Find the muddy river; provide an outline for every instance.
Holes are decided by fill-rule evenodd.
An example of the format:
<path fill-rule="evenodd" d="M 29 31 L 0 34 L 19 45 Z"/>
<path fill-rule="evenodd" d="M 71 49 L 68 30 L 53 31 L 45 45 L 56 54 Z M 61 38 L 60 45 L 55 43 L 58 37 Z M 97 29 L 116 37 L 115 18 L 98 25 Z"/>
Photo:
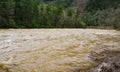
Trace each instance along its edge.
<path fill-rule="evenodd" d="M 111 72 L 120 72 L 120 31 L 113 30 L 109 30 L 89 29 L 0 29 L 0 72 Z"/>

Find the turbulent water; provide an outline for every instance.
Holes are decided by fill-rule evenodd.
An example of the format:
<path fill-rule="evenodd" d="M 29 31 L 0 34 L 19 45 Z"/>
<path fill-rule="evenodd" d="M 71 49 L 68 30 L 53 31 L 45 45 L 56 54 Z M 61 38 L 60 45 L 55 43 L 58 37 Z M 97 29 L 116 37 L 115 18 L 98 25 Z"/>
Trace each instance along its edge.
<path fill-rule="evenodd" d="M 120 31 L 110 30 L 89 29 L 88 29 L 1 29 L 0 32 L 0 72 L 99 72 L 103 69 L 100 69 L 104 66 L 108 67 L 111 62 L 118 62 L 116 66 L 115 66 L 119 72 L 120 66 Z"/>

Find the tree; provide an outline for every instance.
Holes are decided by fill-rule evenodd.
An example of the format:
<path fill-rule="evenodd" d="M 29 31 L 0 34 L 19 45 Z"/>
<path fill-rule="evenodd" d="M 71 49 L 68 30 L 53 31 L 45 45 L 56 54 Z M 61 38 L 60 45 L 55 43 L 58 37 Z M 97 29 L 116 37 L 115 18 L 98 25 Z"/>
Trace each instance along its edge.
<path fill-rule="evenodd" d="M 0 27 L 4 27 L 7 28 L 15 26 L 14 23 L 13 15 L 14 13 L 14 0 L 3 0 L 5 1 L 0 1 Z"/>
<path fill-rule="evenodd" d="M 38 20 L 38 15 L 39 17 L 38 13 L 39 14 L 38 8 L 39 2 L 38 1 L 40 0 L 28 0 L 30 1 L 26 0 L 18 0 L 20 1 L 16 0 L 15 1 L 16 5 L 15 3 L 15 19 L 16 23 L 23 27 L 32 27 L 39 23 Z"/>
<path fill-rule="evenodd" d="M 120 3 L 120 0 L 89 0 L 85 8 L 86 11 L 91 12 L 99 10 L 103 10 L 109 8 L 118 8 Z"/>

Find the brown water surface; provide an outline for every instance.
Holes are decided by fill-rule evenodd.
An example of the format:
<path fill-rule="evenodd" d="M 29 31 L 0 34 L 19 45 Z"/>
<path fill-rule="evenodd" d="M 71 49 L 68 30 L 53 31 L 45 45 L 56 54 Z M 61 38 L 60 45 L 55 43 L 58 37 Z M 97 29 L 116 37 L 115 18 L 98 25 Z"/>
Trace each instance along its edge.
<path fill-rule="evenodd" d="M 95 67 L 97 64 L 93 57 L 89 57 L 93 55 L 90 53 L 96 53 L 96 55 L 103 52 L 103 51 L 108 50 L 111 52 L 116 52 L 116 50 L 119 56 L 120 52 L 120 31 L 110 30 L 89 29 L 11 29 L 3 30 L 5 29 L 0 29 L 0 72 L 79 72 L 81 71 L 88 72 L 83 70 L 88 70 Z M 97 60 L 102 59 L 102 56 L 99 56 Z M 116 57 L 120 60 L 120 56 Z"/>

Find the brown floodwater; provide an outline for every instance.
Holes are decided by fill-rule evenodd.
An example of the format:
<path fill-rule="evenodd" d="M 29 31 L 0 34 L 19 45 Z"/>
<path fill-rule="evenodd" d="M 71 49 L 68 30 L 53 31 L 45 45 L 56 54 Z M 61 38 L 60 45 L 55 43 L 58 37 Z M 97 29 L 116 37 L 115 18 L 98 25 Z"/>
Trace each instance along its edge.
<path fill-rule="evenodd" d="M 0 72 L 104 72 L 106 71 L 101 71 L 103 66 L 109 67 L 108 66 L 114 62 L 115 66 L 118 70 L 115 72 L 119 72 L 120 66 L 120 31 L 110 30 L 90 29 L 0 29 Z"/>

